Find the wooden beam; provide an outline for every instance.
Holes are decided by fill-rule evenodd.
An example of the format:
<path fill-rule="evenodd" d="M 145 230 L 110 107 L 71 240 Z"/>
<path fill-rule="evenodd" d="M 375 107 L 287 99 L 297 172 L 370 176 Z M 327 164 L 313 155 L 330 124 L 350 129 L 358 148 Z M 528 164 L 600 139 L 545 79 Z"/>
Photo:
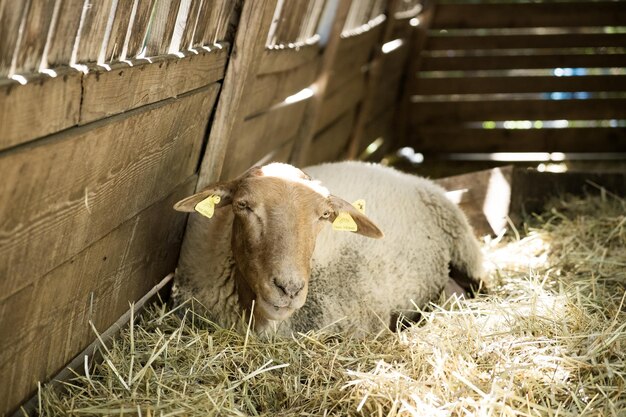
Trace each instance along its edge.
<path fill-rule="evenodd" d="M 472 152 L 483 153 L 506 152 L 626 152 L 626 128 L 566 128 L 558 129 L 554 128 L 532 129 L 488 129 L 453 127 L 446 126 L 434 127 L 425 126 L 412 129 L 408 145 L 414 147 L 418 152 L 431 153 L 453 153 Z"/>
<path fill-rule="evenodd" d="M 528 2 L 460 4 L 456 3 L 441 3 L 436 5 L 436 13 L 431 27 L 435 29 L 444 28 L 503 28 L 528 27 L 622 26 L 626 20 L 626 3 L 619 1 L 570 1 L 566 2 L 556 2 L 532 3 Z"/>
<path fill-rule="evenodd" d="M 592 120 L 621 119 L 626 118 L 626 98 L 605 98 L 603 99 L 590 99 L 580 100 L 576 99 L 558 100 L 525 99 L 513 100 L 493 100 L 489 99 L 460 101 L 422 101 L 412 104 L 409 109 L 411 125 L 416 128 L 423 124 L 454 124 L 467 121 L 502 120 L 556 120 L 560 119 L 577 120 Z"/>
<path fill-rule="evenodd" d="M 29 141 L 73 126 L 78 124 L 81 99 L 81 78 L 82 74 L 71 69 L 66 69 L 53 78 L 43 74 L 27 77 L 27 85 L 20 85 L 17 81 L 9 80 L 0 80 L 0 145 L 0 150 L 21 144 Z"/>
<path fill-rule="evenodd" d="M 210 183 L 219 179 L 229 142 L 233 134 L 235 126 L 240 122 L 241 112 L 244 101 L 245 93 L 250 91 L 260 64 L 260 58 L 265 47 L 266 38 L 276 5 L 277 0 L 256 0 L 245 2 L 243 7 L 232 55 L 230 59 L 218 105 L 211 129 L 207 146 L 202 162 L 198 184 L 199 189 Z"/>
<path fill-rule="evenodd" d="M 0 301 L 29 286 L 39 278 L 105 235 L 113 229 L 165 195 L 195 171 L 207 123 L 219 86 L 214 84 L 174 99 L 170 99 L 81 127 L 74 128 L 41 141 L 0 154 L 0 175 L 4 180 L 0 188 L 0 195 L 9 197 L 0 208 L 0 217 L 4 220 L 0 226 Z"/>
<path fill-rule="evenodd" d="M 168 98 L 177 96 L 184 93 L 218 81 L 223 78 L 229 50 L 228 45 L 221 49 L 215 49 L 210 52 L 204 50 L 197 55 L 192 53 L 182 59 L 172 55 L 157 57 L 150 63 L 144 60 L 135 61 L 133 66 L 129 66 L 125 63 L 120 63 L 112 66 L 111 70 L 96 68 L 84 76 L 83 87 L 83 97 L 80 123 L 83 124 Z"/>

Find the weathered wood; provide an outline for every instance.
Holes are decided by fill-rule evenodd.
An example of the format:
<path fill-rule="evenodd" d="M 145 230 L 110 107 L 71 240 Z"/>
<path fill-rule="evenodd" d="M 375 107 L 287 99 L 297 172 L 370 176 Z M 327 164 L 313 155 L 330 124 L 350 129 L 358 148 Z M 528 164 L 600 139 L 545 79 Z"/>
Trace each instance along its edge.
<path fill-rule="evenodd" d="M 38 381 L 45 381 L 58 372 L 62 367 L 95 338 L 89 320 L 101 331 L 106 329 L 128 309 L 128 302 L 138 300 L 163 277 L 175 268 L 186 217 L 170 209 L 175 202 L 194 191 L 195 177 L 178 186 L 164 199 L 155 203 L 38 280 L 0 303 L 0 372 L 11 384 L 0 384 L 0 410 L 10 410 L 29 397 L 36 388 Z"/>
<path fill-rule="evenodd" d="M 198 184 L 199 189 L 211 182 L 219 179 L 229 142 L 233 136 L 234 129 L 240 121 L 239 117 L 243 117 L 240 112 L 244 102 L 245 92 L 249 91 L 260 64 L 260 57 L 264 50 L 267 32 L 269 28 L 277 0 L 245 1 L 241 15 L 240 26 L 228 67 L 205 153 L 203 157 Z"/>
<path fill-rule="evenodd" d="M 29 2 L 25 1 L 10 1 L 6 0 L 2 5 L 2 10 L 0 16 L 0 78 L 9 75 L 11 68 L 13 59 L 19 39 L 19 27 L 28 8 Z"/>
<path fill-rule="evenodd" d="M 495 49 L 539 49 L 610 47 L 623 47 L 626 43 L 626 34 L 622 33 L 609 34 L 597 33 L 582 34 L 578 33 L 564 33 L 566 34 L 516 35 L 475 35 L 471 34 L 438 36 L 429 36 L 426 45 L 426 50 L 438 50 Z"/>
<path fill-rule="evenodd" d="M 320 56 L 320 46 L 317 44 L 306 45 L 299 48 L 275 49 L 265 49 L 261 57 L 261 63 L 258 71 L 258 75 L 288 71 L 306 64 L 316 65 L 312 61 Z"/>
<path fill-rule="evenodd" d="M 215 0 L 203 0 L 203 1 L 200 7 L 196 29 L 193 36 L 192 45 L 193 48 L 197 48 L 205 45 L 205 34 L 209 33 L 215 30 L 214 24 L 212 20 L 212 13 L 215 9 Z"/>
<path fill-rule="evenodd" d="M 55 4 L 55 0 L 30 1 L 23 27 L 21 29 L 20 43 L 17 47 L 17 53 L 15 57 L 14 68 L 15 73 L 20 74 L 28 74 L 38 72 L 41 63 Z"/>
<path fill-rule="evenodd" d="M 358 153 L 360 154 L 374 141 L 379 138 L 383 139 L 385 143 L 393 142 L 395 138 L 394 137 L 393 122 L 395 114 L 394 109 L 392 108 L 378 115 L 366 125 L 363 133 L 362 140 L 358 149 Z"/>
<path fill-rule="evenodd" d="M 91 71 L 84 76 L 83 87 L 83 96 L 80 123 L 83 124 L 167 98 L 176 96 L 186 92 L 215 82 L 223 78 L 228 54 L 228 47 L 221 50 L 216 49 L 210 52 L 202 52 L 198 55 L 192 54 L 181 59 L 173 56 L 168 56 L 152 59 L 153 63 L 138 62 L 131 67 L 125 64 L 121 64 L 114 67 L 109 71 L 102 69 Z"/>
<path fill-rule="evenodd" d="M 132 22 L 130 20 L 135 1 L 133 0 L 118 0 L 118 2 L 115 14 L 104 57 L 104 62 L 113 62 L 118 61 L 122 54 L 130 23 Z"/>
<path fill-rule="evenodd" d="M 529 2 L 460 4 L 448 3 L 437 4 L 432 28 L 502 28 L 525 27 L 547 27 L 560 26 L 565 27 L 588 26 L 621 26 L 626 20 L 626 3 L 611 1 L 570 1 L 566 2 L 555 2 L 533 3 Z"/>
<path fill-rule="evenodd" d="M 236 130 L 237 134 L 230 141 L 227 153 L 229 157 L 224 163 L 222 179 L 231 179 L 238 175 L 269 152 L 288 141 L 293 141 L 296 136 L 307 105 L 307 100 L 283 107 L 278 108 L 243 122 Z"/>
<path fill-rule="evenodd" d="M 201 4 L 203 0 L 191 0 L 190 7 L 187 18 L 187 21 L 181 37 L 180 48 L 181 51 L 189 50 L 192 46 L 193 38 L 198 24 L 198 20 L 200 9 Z"/>
<path fill-rule="evenodd" d="M 400 85 L 403 79 L 403 73 L 383 72 L 390 75 L 383 79 L 378 84 L 374 85 L 366 91 L 371 91 L 370 105 L 366 108 L 362 109 L 366 123 L 376 118 L 381 114 L 391 109 L 394 109 L 400 98 Z"/>
<path fill-rule="evenodd" d="M 85 0 L 56 0 L 61 2 L 56 23 L 50 39 L 50 44 L 47 53 L 47 63 L 48 67 L 53 68 L 62 65 L 68 65 L 71 59 L 73 50 L 75 43 Z"/>
<path fill-rule="evenodd" d="M 272 162 L 278 162 L 289 163 L 289 160 L 293 146 L 295 140 L 289 140 L 267 154 L 257 161 L 255 163 L 251 164 L 249 168 L 253 166 L 262 166 L 268 164 Z"/>
<path fill-rule="evenodd" d="M 559 129 L 553 128 L 531 129 L 486 129 L 443 126 L 434 127 L 425 126 L 413 128 L 408 144 L 415 147 L 418 152 L 552 152 L 626 152 L 626 128 L 565 128 Z"/>
<path fill-rule="evenodd" d="M 17 81 L 9 80 L 0 80 L 0 146 L 0 150 L 26 142 L 36 138 L 60 131 L 78 123 L 81 99 L 81 73 L 70 69 L 59 73 L 54 79 L 46 75 L 36 75 L 29 77 L 26 85 L 20 85 Z"/>
<path fill-rule="evenodd" d="M 554 76 L 495 76 L 473 77 L 469 76 L 455 77 L 432 77 L 419 79 L 416 94 L 421 95 L 454 94 L 475 94 L 508 93 L 553 92 L 579 92 L 626 91 L 626 75 L 587 75 L 583 76 L 560 77 Z"/>
<path fill-rule="evenodd" d="M 540 54 L 526 55 L 494 55 L 443 57 L 427 56 L 423 57 L 420 70 L 425 71 L 450 71 L 516 69 L 522 68 L 527 69 L 554 68 L 589 68 L 626 67 L 626 54 L 558 54 L 544 55 Z"/>
<path fill-rule="evenodd" d="M 85 0 L 90 3 L 85 5 L 84 16 L 79 35 L 76 62 L 81 63 L 89 63 L 97 61 L 103 46 L 106 28 L 113 4 L 113 0 Z"/>
<path fill-rule="evenodd" d="M 242 114 L 248 117 L 261 113 L 273 106 L 278 105 L 284 102 L 285 98 L 296 93 L 309 86 L 314 82 L 317 76 L 317 62 L 300 66 L 291 70 L 279 73 L 272 73 L 259 76 L 255 80 L 250 92 L 247 95 L 246 102 L 243 106 Z"/>
<path fill-rule="evenodd" d="M 306 160 L 306 165 L 310 165 L 339 159 L 347 149 L 350 137 L 354 124 L 356 111 L 354 109 L 347 112 L 332 124 L 316 135 Z"/>
<path fill-rule="evenodd" d="M 144 46 L 144 40 L 147 32 L 148 26 L 153 9 L 155 0 L 139 0 L 137 7 L 134 20 L 131 26 L 127 52 L 126 57 L 129 58 L 134 58 L 140 54 Z"/>
<path fill-rule="evenodd" d="M 196 168 L 208 118 L 218 89 L 218 85 L 212 85 L 177 98 L 166 100 L 83 127 L 74 128 L 34 144 L 0 154 L 0 175 L 4 180 L 0 186 L 0 196 L 12 196 L 0 208 L 0 278 L 0 301 L 27 287 L 39 278 L 105 235 L 149 205 L 163 197 L 178 184 L 192 174 Z"/>
<path fill-rule="evenodd" d="M 321 130 L 322 113 L 326 101 L 325 99 L 327 88 L 337 56 L 341 39 L 341 35 L 352 1 L 353 0 L 338 0 L 333 23 L 331 28 L 328 42 L 322 55 L 319 74 L 315 84 L 316 86 L 316 92 L 308 104 L 306 114 L 298 132 L 292 155 L 292 162 L 296 165 L 303 165 L 306 160 L 312 142 L 317 131 Z"/>
<path fill-rule="evenodd" d="M 349 82 L 324 100 L 320 113 L 319 121 L 317 125 L 318 131 L 324 128 L 343 114 L 350 109 L 354 108 L 361 100 L 363 96 L 365 85 L 365 78 L 364 74 L 359 74 Z"/>
<path fill-rule="evenodd" d="M 453 124 L 465 121 L 504 120 L 556 120 L 560 119 L 577 120 L 626 119 L 626 98 L 606 98 L 579 100 L 574 99 L 560 100 L 521 99 L 517 100 L 480 100 L 447 102 L 425 101 L 413 103 L 409 109 L 412 126 L 418 126 L 423 123 L 438 123 Z"/>
<path fill-rule="evenodd" d="M 150 24 L 150 28 L 146 40 L 146 47 L 145 56 L 149 57 L 161 55 L 167 53 L 170 45 L 177 16 L 181 0 L 168 0 L 170 1 L 157 0 L 155 7 L 154 14 Z"/>

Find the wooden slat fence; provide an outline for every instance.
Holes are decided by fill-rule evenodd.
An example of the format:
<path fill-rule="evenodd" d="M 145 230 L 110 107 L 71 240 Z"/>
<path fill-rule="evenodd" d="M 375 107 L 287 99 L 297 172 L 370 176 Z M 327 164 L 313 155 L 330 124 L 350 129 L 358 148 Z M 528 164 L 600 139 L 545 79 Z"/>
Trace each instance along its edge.
<path fill-rule="evenodd" d="M 463 152 L 626 152 L 626 124 L 624 111 L 626 100 L 626 1 L 583 1 L 579 0 L 531 2 L 521 1 L 474 2 L 455 0 L 435 2 L 433 17 L 427 31 L 423 50 L 414 49 L 413 69 L 408 80 L 405 105 L 407 132 L 406 142 L 421 152 L 438 153 Z"/>

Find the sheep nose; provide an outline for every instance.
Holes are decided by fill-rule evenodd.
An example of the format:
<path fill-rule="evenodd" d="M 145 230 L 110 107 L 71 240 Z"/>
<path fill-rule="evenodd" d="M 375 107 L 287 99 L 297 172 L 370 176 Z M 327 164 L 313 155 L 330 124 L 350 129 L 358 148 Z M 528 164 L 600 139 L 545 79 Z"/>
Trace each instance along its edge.
<path fill-rule="evenodd" d="M 274 285 L 285 295 L 291 298 L 293 298 L 299 294 L 305 285 L 303 281 L 292 281 L 284 282 L 274 277 L 273 281 Z"/>

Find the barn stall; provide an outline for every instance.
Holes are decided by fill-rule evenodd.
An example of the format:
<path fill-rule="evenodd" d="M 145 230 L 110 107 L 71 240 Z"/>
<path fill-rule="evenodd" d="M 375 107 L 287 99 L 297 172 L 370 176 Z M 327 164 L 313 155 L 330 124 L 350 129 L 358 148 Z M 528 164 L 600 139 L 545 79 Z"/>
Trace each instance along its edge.
<path fill-rule="evenodd" d="M 123 366 L 125 342 L 113 344 L 121 348 L 91 356 L 101 343 L 122 329 L 146 301 L 166 296 L 184 238 L 196 225 L 170 209 L 175 201 L 214 180 L 232 178 L 254 164 L 283 160 L 299 165 L 356 157 L 376 160 L 401 146 L 410 146 L 450 174 L 460 162 L 505 153 L 532 152 L 547 163 L 578 157 L 624 159 L 625 142 L 623 90 L 626 5 L 620 1 L 569 2 L 355 1 L 61 0 L 13 2 L 0 0 L 0 171 L 3 179 L 0 246 L 0 344 L 0 412 L 7 416 L 31 398 L 22 409 L 30 413 L 63 414 L 75 406 L 37 388 L 48 381 L 71 379 L 66 367 L 84 373 L 101 361 L 115 383 Z M 244 398 L 256 376 L 269 377 L 304 353 L 337 355 L 333 337 L 319 335 L 297 340 L 283 352 L 254 341 L 264 351 L 245 373 L 221 376 L 243 381 L 236 387 L 218 385 L 234 394 L 213 411 L 256 413 L 287 409 L 289 396 L 310 392 L 299 412 L 332 410 L 419 413 L 449 397 L 404 382 L 422 380 L 424 373 L 407 374 L 378 360 L 399 360 L 379 346 L 344 344 L 340 375 L 318 380 L 328 396 L 310 396 L 312 375 L 295 382 L 297 389 L 257 402 Z M 559 174 L 504 168 L 440 180 L 456 196 L 479 234 L 501 235 L 509 217 L 518 225 L 524 214 L 540 210 L 547 197 L 569 192 L 601 190 L 604 200 L 615 198 L 618 209 L 606 208 L 612 226 L 609 264 L 618 268 L 601 271 L 622 294 L 623 213 L 624 173 L 617 164 L 619 172 Z M 588 356 L 590 364 L 600 359 L 611 376 L 604 397 L 571 397 L 569 413 L 579 414 L 596 401 L 617 415 L 626 407 L 615 385 L 624 372 L 609 353 L 624 343 L 624 330 L 606 321 L 606 349 Z M 101 404 L 76 406 L 85 414 L 154 413 L 176 410 L 177 404 L 127 400 L 112 388 L 110 398 L 98 397 Z M 482 383 L 457 370 L 468 400 L 445 410 L 456 412 L 489 399 Z M 528 408 L 545 416 L 558 409 L 554 399 L 545 397 L 548 384 L 526 399 Z M 245 356 L 249 340 L 213 329 L 207 334 Z M 171 335 L 174 328 L 158 327 L 169 314 L 149 312 L 145 328 Z M 608 296 L 604 308 L 623 320 L 623 305 Z M 476 311 L 465 305 L 425 316 L 432 322 L 458 308 L 474 317 Z M 334 363 L 311 363 L 313 374 Z M 521 408 L 517 392 L 505 406 Z M 163 354 L 162 340 L 157 337 L 154 351 Z M 346 352 L 360 352 L 363 364 Z M 201 347 L 219 357 L 214 345 Z M 325 405 L 328 397 L 343 405 Z M 205 340 L 206 332 L 189 336 Z"/>

